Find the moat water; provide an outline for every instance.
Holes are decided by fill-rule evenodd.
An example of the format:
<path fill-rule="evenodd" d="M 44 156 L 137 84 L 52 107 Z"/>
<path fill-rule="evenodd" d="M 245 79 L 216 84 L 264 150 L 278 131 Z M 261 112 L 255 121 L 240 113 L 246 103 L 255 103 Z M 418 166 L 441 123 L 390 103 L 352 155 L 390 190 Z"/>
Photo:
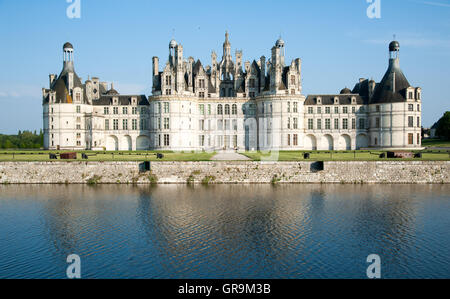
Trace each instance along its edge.
<path fill-rule="evenodd" d="M 74 254 L 81 256 L 81 278 L 366 278 L 367 255 L 378 254 L 381 259 L 381 274 L 383 278 L 450 278 L 450 185 L 249 185 L 189 186 L 164 185 L 155 187 L 118 185 L 96 186 L 69 185 L 53 186 L 1 185 L 0 190 L 0 278 L 66 278 L 67 255 Z"/>

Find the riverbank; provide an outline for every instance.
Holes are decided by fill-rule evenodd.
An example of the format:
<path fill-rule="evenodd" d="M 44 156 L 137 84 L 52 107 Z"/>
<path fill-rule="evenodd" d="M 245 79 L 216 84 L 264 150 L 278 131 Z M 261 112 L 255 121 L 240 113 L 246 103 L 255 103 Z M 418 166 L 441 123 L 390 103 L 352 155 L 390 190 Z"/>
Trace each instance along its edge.
<path fill-rule="evenodd" d="M 142 162 L 91 162 L 0 162 L 0 184 L 259 184 L 302 183 L 381 184 L 391 183 L 412 184 L 450 183 L 450 161 L 336 161 L 314 162 L 266 162 L 244 161 L 214 161 L 192 162 L 150 162 L 146 165 Z"/>

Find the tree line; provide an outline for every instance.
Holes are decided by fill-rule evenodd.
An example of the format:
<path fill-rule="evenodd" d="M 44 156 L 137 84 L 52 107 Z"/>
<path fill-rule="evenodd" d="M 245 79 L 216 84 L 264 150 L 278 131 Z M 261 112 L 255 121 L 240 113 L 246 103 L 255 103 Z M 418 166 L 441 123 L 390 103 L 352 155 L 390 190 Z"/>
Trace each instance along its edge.
<path fill-rule="evenodd" d="M 39 135 L 35 130 L 34 132 L 28 131 L 22 131 L 24 132 L 19 131 L 17 135 L 6 135 L 0 134 L 0 149 L 39 149 L 43 147 L 44 137 L 42 130 L 40 130 Z"/>

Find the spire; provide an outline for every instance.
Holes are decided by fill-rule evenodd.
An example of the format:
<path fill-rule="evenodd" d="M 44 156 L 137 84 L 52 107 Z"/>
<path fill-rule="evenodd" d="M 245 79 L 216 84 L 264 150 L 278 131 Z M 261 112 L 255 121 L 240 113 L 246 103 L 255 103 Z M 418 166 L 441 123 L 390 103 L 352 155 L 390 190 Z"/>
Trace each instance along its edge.
<path fill-rule="evenodd" d="M 231 44 L 229 40 L 229 36 L 228 31 L 226 31 L 225 36 L 225 41 L 223 45 L 223 55 L 224 59 L 226 57 L 231 59 Z"/>

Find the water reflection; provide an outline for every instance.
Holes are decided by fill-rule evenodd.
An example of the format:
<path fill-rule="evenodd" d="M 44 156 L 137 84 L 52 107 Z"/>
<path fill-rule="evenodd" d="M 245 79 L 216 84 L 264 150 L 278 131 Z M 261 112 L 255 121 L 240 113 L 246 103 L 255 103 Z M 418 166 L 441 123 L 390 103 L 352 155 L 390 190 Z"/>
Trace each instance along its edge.
<path fill-rule="evenodd" d="M 449 187 L 444 185 L 257 185 L 198 186 L 192 187 L 174 185 L 152 186 L 0 186 L 0 219 L 5 219 L 0 227 L 0 266 L 0 277 L 65 277 L 66 255 L 76 253 L 82 257 L 84 277 L 177 278 L 296 278 L 349 277 L 364 278 L 367 265 L 365 259 L 370 253 L 377 253 L 382 257 L 384 277 L 450 277 L 450 259 L 442 250 L 450 245 L 448 230 L 450 219 Z"/>

